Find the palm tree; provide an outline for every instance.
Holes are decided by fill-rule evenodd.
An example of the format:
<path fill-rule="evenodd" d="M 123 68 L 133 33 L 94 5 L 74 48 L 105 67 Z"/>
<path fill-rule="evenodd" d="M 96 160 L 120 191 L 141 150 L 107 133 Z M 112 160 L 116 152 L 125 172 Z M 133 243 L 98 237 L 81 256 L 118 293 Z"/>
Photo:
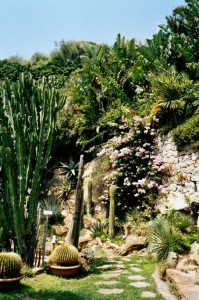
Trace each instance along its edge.
<path fill-rule="evenodd" d="M 169 113 L 171 120 L 177 124 L 177 113 L 183 114 L 183 117 L 186 117 L 187 109 L 188 106 L 192 107 L 194 103 L 196 90 L 196 86 L 189 78 L 187 74 L 183 73 L 178 73 L 173 66 L 167 71 L 162 71 L 157 74 L 150 74 L 149 77 L 151 83 L 152 89 L 153 98 L 155 99 L 155 103 L 152 108 L 156 110 L 165 110 Z"/>

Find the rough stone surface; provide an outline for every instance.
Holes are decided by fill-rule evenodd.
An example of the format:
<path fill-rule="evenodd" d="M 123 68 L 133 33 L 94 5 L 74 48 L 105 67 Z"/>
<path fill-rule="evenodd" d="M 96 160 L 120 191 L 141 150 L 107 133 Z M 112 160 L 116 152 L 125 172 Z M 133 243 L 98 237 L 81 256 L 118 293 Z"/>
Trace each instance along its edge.
<path fill-rule="evenodd" d="M 141 297 L 144 298 L 155 298 L 156 296 L 156 294 L 152 292 L 148 291 L 145 291 L 141 293 Z"/>
<path fill-rule="evenodd" d="M 103 276 L 102 276 L 104 279 L 108 279 L 120 276 L 120 275 L 119 271 L 118 273 L 115 273 L 111 274 L 113 273 L 109 274 L 103 274 Z"/>
<path fill-rule="evenodd" d="M 191 257 L 197 264 L 198 266 L 199 264 L 199 244 L 197 243 L 195 243 L 191 245 Z"/>
<path fill-rule="evenodd" d="M 143 276 L 139 275 L 132 275 L 127 278 L 130 280 L 145 280 L 145 278 Z"/>
<path fill-rule="evenodd" d="M 130 251 L 135 250 L 141 249 L 144 248 L 146 238 L 141 236 L 139 236 L 131 235 L 127 237 L 126 242 L 125 244 L 120 247 L 119 255 L 125 255 L 129 253 Z"/>
<path fill-rule="evenodd" d="M 108 269 L 112 268 L 112 265 L 110 264 L 105 265 L 99 266 L 96 268 L 101 269 Z"/>
<path fill-rule="evenodd" d="M 97 285 L 114 285 L 120 282 L 115 280 L 116 281 L 111 280 L 113 281 L 101 281 L 94 283 Z"/>
<path fill-rule="evenodd" d="M 146 282 L 140 281 L 136 282 L 131 282 L 130 285 L 138 288 L 144 288 L 150 286 L 150 284 Z"/>
<path fill-rule="evenodd" d="M 171 293 L 168 285 L 166 281 L 161 280 L 157 270 L 156 270 L 154 274 L 153 273 L 153 277 L 155 280 L 158 290 L 164 298 L 166 300 L 177 300 L 177 298 L 173 295 Z"/>
<path fill-rule="evenodd" d="M 184 300 L 198 300 L 199 298 L 199 285 L 196 284 L 197 280 L 196 282 L 197 279 L 189 274 L 184 273 L 178 270 L 168 269 L 167 269 L 166 273 L 169 280 L 169 281 L 173 282 L 179 294 L 183 299 Z"/>
<path fill-rule="evenodd" d="M 134 272 L 141 272 L 143 270 L 137 267 L 131 267 L 131 270 Z"/>
<path fill-rule="evenodd" d="M 122 289 L 100 289 L 99 288 L 98 293 L 106 295 L 119 294 L 123 293 L 125 291 Z"/>
<path fill-rule="evenodd" d="M 166 174 L 167 179 L 165 188 L 166 192 L 164 201 L 158 204 L 158 208 L 160 208 L 160 212 L 163 213 L 169 209 L 179 210 L 188 209 L 196 209 L 192 205 L 195 199 L 199 206 L 199 197 L 194 194 L 199 193 L 199 152 L 195 150 L 188 144 L 179 151 L 176 146 L 174 142 L 170 133 L 162 137 L 157 137 L 156 142 L 156 148 L 158 153 L 162 158 L 165 169 L 170 170 L 170 174 Z"/>

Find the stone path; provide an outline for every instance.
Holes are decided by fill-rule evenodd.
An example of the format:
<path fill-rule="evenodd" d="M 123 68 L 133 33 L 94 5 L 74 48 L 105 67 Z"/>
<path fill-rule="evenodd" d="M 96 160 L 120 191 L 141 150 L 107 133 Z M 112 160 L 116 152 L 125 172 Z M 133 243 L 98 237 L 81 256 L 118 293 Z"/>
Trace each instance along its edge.
<path fill-rule="evenodd" d="M 124 265 L 123 262 L 127 262 L 125 263 L 131 262 L 131 258 L 126 257 L 122 257 L 119 261 L 111 259 L 109 264 L 105 264 L 99 267 L 98 268 L 107 272 L 107 273 L 101 275 L 104 280 L 96 282 L 97 287 L 98 286 L 114 286 L 114 287 L 104 288 L 99 288 L 97 292 L 100 294 L 107 295 L 122 294 L 125 290 L 120 288 L 115 287 L 115 286 L 120 283 L 118 279 L 116 278 L 122 275 L 126 275 L 128 280 L 129 280 L 129 285 L 135 288 L 142 289 L 144 289 L 141 293 L 141 298 L 146 298 L 151 299 L 149 298 L 154 298 L 158 295 L 156 293 L 149 291 L 146 288 L 150 286 L 150 284 L 149 283 L 145 281 L 145 277 L 140 274 L 136 274 L 142 272 L 142 270 L 140 266 L 141 260 L 138 260 L 138 263 L 134 264 L 133 263 L 128 265 L 130 267 L 130 271 L 126 270 Z M 107 279 L 113 279 L 115 278 L 118 280 L 111 280 L 107 281 Z"/>

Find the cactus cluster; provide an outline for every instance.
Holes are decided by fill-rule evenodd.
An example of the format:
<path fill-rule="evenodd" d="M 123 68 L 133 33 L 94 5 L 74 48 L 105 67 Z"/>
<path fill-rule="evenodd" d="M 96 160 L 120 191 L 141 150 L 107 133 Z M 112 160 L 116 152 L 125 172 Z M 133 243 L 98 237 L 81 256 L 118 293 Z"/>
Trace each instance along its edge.
<path fill-rule="evenodd" d="M 22 266 L 22 262 L 21 257 L 17 254 L 13 252 L 3 252 L 1 253 L 0 254 L 0 278 L 14 278 L 20 276 L 20 274 Z"/>
<path fill-rule="evenodd" d="M 49 262 L 52 264 L 63 266 L 70 266 L 77 265 L 78 263 L 78 252 L 77 248 L 72 245 L 60 245 L 54 249 L 51 254 Z"/>
<path fill-rule="evenodd" d="M 54 141 L 55 125 L 58 110 L 63 106 L 65 100 L 56 88 L 56 82 L 54 78 L 49 77 L 48 80 L 44 78 L 38 81 L 34 81 L 31 74 L 22 74 L 17 82 L 13 83 L 8 80 L 4 82 L 0 82 L 0 150 L 0 175 L 1 179 L 0 200 L 0 222 L 4 229 L 2 237 L 3 242 L 6 248 L 12 238 L 16 248 L 25 262 L 30 265 L 33 263 L 34 255 L 34 247 L 36 239 L 36 221 L 38 198 L 41 182 L 42 173 L 46 167 L 50 158 L 52 146 Z"/>

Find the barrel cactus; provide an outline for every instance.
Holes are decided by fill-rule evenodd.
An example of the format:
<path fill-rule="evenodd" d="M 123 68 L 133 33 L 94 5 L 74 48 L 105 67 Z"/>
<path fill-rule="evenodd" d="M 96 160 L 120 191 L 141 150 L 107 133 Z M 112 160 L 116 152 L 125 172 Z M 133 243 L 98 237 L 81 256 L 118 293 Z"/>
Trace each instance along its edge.
<path fill-rule="evenodd" d="M 78 252 L 77 248 L 72 245 L 60 245 L 54 249 L 51 254 L 49 262 L 52 264 L 63 266 L 70 266 L 77 265 L 78 263 Z"/>
<path fill-rule="evenodd" d="M 14 278 L 19 276 L 22 274 L 20 274 L 22 266 L 22 261 L 21 257 L 17 254 L 13 252 L 4 252 L 0 253 L 0 278 Z"/>

